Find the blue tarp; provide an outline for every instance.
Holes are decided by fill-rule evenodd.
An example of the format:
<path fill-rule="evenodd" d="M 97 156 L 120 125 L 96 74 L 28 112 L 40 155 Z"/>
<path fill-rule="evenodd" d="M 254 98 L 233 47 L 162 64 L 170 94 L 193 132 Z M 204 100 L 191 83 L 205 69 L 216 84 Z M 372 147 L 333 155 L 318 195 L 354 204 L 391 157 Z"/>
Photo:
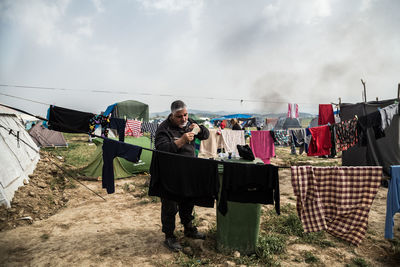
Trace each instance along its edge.
<path fill-rule="evenodd" d="M 253 117 L 251 115 L 241 114 L 233 114 L 231 115 L 224 115 L 226 116 L 211 119 L 210 122 L 219 121 L 235 118 L 249 118 Z"/>
<path fill-rule="evenodd" d="M 104 116 L 108 116 L 113 110 L 115 106 L 117 103 L 113 104 L 107 107 L 107 108 L 103 114 Z"/>

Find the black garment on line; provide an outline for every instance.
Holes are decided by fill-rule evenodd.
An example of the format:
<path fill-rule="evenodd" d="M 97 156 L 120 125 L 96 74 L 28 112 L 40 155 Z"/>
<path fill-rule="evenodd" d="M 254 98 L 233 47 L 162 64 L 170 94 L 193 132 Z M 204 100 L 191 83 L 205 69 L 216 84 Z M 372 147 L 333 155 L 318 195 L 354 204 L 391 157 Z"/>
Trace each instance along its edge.
<path fill-rule="evenodd" d="M 198 206 L 209 207 L 214 207 L 214 201 L 217 197 L 219 187 L 218 170 L 218 163 L 210 160 L 171 154 L 158 151 L 153 151 L 152 160 L 150 168 L 151 180 L 150 179 L 149 196 L 155 196 L 179 202 L 190 201 Z"/>
<path fill-rule="evenodd" d="M 121 142 L 106 138 L 104 139 L 102 148 L 103 150 L 103 157 L 102 180 L 102 188 L 106 188 L 108 194 L 115 193 L 114 176 L 113 161 L 115 157 L 121 157 L 129 161 L 134 162 L 138 162 L 140 158 L 142 150 L 141 147 Z"/>
<path fill-rule="evenodd" d="M 222 184 L 221 193 L 218 206 L 218 210 L 224 215 L 228 212 L 227 201 L 246 203 L 275 204 L 275 209 L 278 215 L 280 212 L 280 206 L 279 183 L 278 167 L 273 165 L 254 164 L 224 163 L 223 179 Z"/>
<path fill-rule="evenodd" d="M 358 121 L 358 125 L 360 136 L 361 145 L 366 146 L 368 143 L 367 133 L 366 133 L 368 128 L 372 128 L 374 132 L 375 138 L 375 139 L 379 139 L 380 138 L 385 137 L 385 134 L 381 127 L 382 123 L 382 119 L 379 111 L 375 111 L 367 115 L 359 117 Z"/>
<path fill-rule="evenodd" d="M 112 129 L 116 129 L 118 133 L 119 139 L 120 142 L 124 142 L 125 133 L 126 121 L 126 120 L 118 118 L 110 118 L 110 122 L 109 127 Z"/>
<path fill-rule="evenodd" d="M 95 116 L 95 114 L 78 111 L 64 108 L 51 105 L 49 109 L 48 128 L 52 130 L 69 133 L 89 133 L 89 120 Z"/>

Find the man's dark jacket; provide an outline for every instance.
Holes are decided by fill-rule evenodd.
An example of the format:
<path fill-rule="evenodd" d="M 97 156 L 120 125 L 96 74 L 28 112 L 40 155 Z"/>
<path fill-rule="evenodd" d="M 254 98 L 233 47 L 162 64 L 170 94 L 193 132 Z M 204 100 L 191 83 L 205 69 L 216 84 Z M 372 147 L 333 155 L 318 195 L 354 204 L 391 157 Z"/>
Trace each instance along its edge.
<path fill-rule="evenodd" d="M 195 157 L 195 144 L 194 140 L 189 143 L 186 143 L 182 148 L 178 148 L 174 141 L 178 139 L 185 133 L 190 131 L 189 126 L 194 123 L 196 123 L 195 121 L 189 118 L 186 127 L 183 128 L 173 125 L 170 119 L 172 115 L 171 113 L 166 120 L 160 124 L 157 130 L 155 140 L 155 147 L 157 150 Z M 199 125 L 201 131 L 195 137 L 201 140 L 208 139 L 209 135 L 208 129 L 204 125 Z"/>

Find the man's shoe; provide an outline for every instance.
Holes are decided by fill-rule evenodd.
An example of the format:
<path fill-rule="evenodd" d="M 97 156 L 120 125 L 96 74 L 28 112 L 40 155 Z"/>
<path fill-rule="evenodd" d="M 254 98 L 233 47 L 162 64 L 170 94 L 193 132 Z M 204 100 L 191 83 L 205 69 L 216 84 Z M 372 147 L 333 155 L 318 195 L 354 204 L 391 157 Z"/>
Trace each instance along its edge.
<path fill-rule="evenodd" d="M 184 235 L 187 237 L 195 239 L 203 239 L 203 241 L 206 237 L 206 235 L 205 234 L 198 231 L 197 228 L 192 226 L 184 229 Z"/>
<path fill-rule="evenodd" d="M 171 238 L 166 238 L 164 242 L 165 245 L 171 250 L 175 252 L 177 252 L 181 250 L 182 250 L 182 246 L 180 244 L 176 239 L 175 237 L 169 237 Z"/>

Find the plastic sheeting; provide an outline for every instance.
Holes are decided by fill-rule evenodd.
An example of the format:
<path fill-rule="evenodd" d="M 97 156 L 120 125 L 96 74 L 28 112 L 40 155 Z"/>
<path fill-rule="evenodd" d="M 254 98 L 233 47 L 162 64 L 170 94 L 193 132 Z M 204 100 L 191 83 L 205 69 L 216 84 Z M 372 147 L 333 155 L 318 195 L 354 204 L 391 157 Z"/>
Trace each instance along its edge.
<path fill-rule="evenodd" d="M 15 134 L 19 131 L 19 142 L 17 138 L 2 127 L 0 127 L 0 204 L 9 207 L 13 198 L 15 191 L 24 184 L 24 180 L 29 180 L 28 174 L 32 174 L 40 157 L 38 151 L 39 149 L 28 133 L 20 122 L 17 116 L 13 114 L 0 114 L 0 124 L 8 129 L 12 129 Z M 29 146 L 20 140 L 23 140 L 31 146 Z"/>
<path fill-rule="evenodd" d="M 359 144 L 343 152 L 342 157 L 342 166 L 382 166 L 385 174 L 389 176 L 390 166 L 400 164 L 400 119 L 399 115 L 395 115 L 390 126 L 385 131 L 385 137 L 376 139 L 373 129 L 371 128 L 367 130 L 367 137 L 368 143 L 365 147 Z M 354 118 L 355 114 L 359 117 L 364 116 L 376 111 L 378 108 L 382 108 L 395 103 L 396 99 L 390 99 L 392 100 L 377 101 L 353 104 L 342 104 L 340 108 L 340 116 L 341 120 L 348 120 Z"/>

